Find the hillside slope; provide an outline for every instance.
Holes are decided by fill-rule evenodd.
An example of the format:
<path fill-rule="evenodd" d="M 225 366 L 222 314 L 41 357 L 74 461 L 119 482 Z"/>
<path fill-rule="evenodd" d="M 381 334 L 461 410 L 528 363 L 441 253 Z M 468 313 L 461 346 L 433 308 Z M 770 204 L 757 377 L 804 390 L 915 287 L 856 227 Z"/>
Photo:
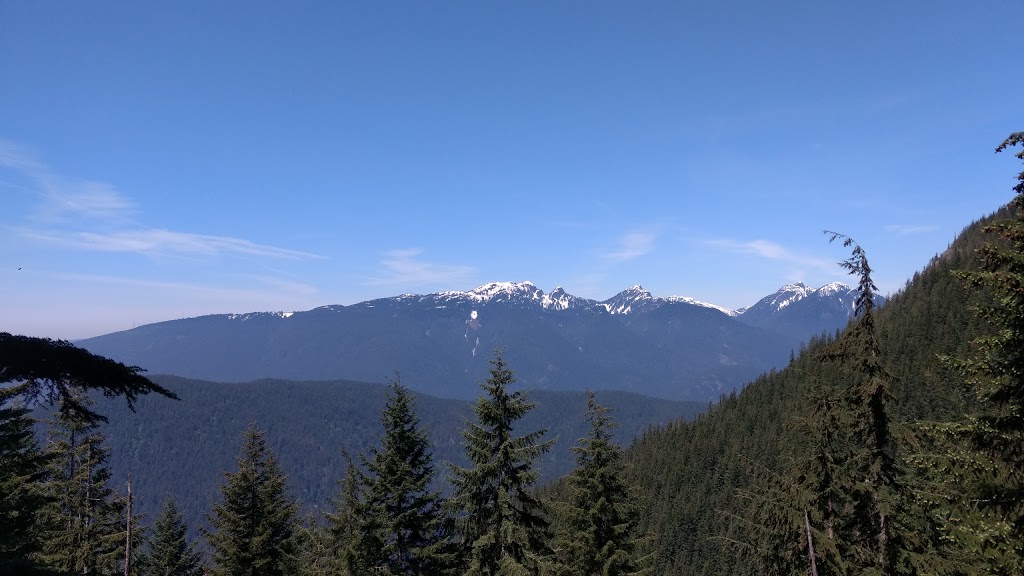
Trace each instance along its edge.
<path fill-rule="evenodd" d="M 628 453 L 648 514 L 645 518 L 648 533 L 657 535 L 657 574 L 726 574 L 749 573 L 753 568 L 732 540 L 732 515 L 739 514 L 743 501 L 737 498 L 738 490 L 753 487 L 755 471 L 779 470 L 791 454 L 798 453 L 806 439 L 785 424 L 809 412 L 812 382 L 816 380 L 843 387 L 845 374 L 815 358 L 823 343 L 816 340 L 787 368 L 758 378 L 740 394 L 733 394 L 693 422 L 681 422 L 647 433 Z M 878 329 L 886 367 L 897 377 L 893 393 L 898 401 L 897 410 L 900 420 L 954 420 L 973 410 L 973 395 L 939 364 L 937 356 L 964 354 L 970 340 L 983 330 L 968 308 L 966 291 L 951 272 L 977 266 L 973 249 L 983 242 L 979 221 L 966 228 L 948 250 L 938 256 L 878 313 Z M 1004 209 L 986 220 L 1010 216 Z"/>

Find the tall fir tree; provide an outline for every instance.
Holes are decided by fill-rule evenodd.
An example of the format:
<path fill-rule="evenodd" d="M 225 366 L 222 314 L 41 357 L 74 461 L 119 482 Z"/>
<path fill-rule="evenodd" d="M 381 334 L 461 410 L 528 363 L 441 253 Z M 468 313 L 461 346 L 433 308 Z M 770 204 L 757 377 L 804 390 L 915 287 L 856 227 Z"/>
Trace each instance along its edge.
<path fill-rule="evenodd" d="M 42 483 L 47 477 L 46 459 L 38 448 L 33 431 L 34 420 L 30 416 L 30 411 L 19 403 L 7 388 L 0 388 L 0 574 L 34 574 L 43 571 L 32 558 L 39 552 L 42 543 L 40 531 L 42 515 L 46 501 Z"/>
<path fill-rule="evenodd" d="M 110 472 L 106 465 L 108 449 L 103 446 L 104 437 L 97 432 L 93 423 L 78 418 L 75 411 L 59 411 L 57 419 L 52 424 L 46 450 L 49 460 L 49 477 L 46 487 L 48 501 L 42 523 L 45 531 L 43 549 L 39 557 L 46 566 L 63 573 L 87 575 L 123 573 L 126 501 L 109 487 Z M 88 407 L 88 399 L 76 399 L 80 405 Z"/>
<path fill-rule="evenodd" d="M 851 256 L 839 264 L 859 280 L 854 324 L 820 354 L 824 360 L 834 362 L 850 374 L 852 383 L 843 391 L 846 407 L 850 412 L 844 421 L 850 424 L 846 439 L 850 445 L 839 488 L 848 498 L 848 509 L 841 520 L 842 550 L 844 556 L 854 569 L 866 574 L 913 574 L 915 570 L 909 556 L 909 537 L 900 524 L 905 521 L 908 495 L 905 483 L 905 473 L 897 451 L 899 443 L 891 405 L 894 400 L 891 392 L 893 377 L 883 365 L 874 312 L 876 287 L 865 251 L 853 239 L 838 233 L 826 231 L 832 241 L 840 240 L 844 247 L 852 247 Z"/>
<path fill-rule="evenodd" d="M 160 513 L 155 520 L 148 543 L 148 550 L 141 555 L 138 565 L 140 576 L 201 576 L 203 572 L 202 554 L 187 537 L 187 526 L 174 498 L 169 495 L 165 498 Z"/>
<path fill-rule="evenodd" d="M 580 439 L 578 446 L 574 447 L 577 466 L 567 479 L 569 494 L 568 510 L 556 542 L 561 573 L 567 576 L 621 576 L 643 573 L 639 559 L 640 543 L 636 531 L 639 511 L 626 478 L 622 449 L 612 440 L 612 432 L 616 425 L 609 413 L 609 409 L 598 404 L 593 393 L 587 391 L 587 417 L 591 427 L 588 436 Z"/>
<path fill-rule="evenodd" d="M 213 505 L 212 513 L 207 516 L 213 530 L 203 530 L 212 549 L 213 566 L 211 573 L 220 576 L 282 576 L 287 573 L 288 550 L 297 512 L 297 506 L 287 494 L 286 479 L 275 457 L 267 446 L 263 432 L 254 426 L 245 431 L 245 440 L 237 463 L 238 471 L 225 473 L 225 481 L 221 488 L 222 501 Z"/>
<path fill-rule="evenodd" d="M 531 490 L 538 478 L 533 461 L 552 447 L 553 440 L 541 441 L 547 430 L 539 430 L 514 437 L 514 425 L 534 407 L 523 391 L 510 392 L 509 388 L 516 379 L 498 350 L 491 362 L 490 376 L 481 386 L 485 394 L 473 404 L 477 422 L 467 422 L 463 434 L 465 451 L 471 466 L 467 468 L 452 466 L 453 508 L 459 516 L 459 533 L 461 537 L 463 573 L 467 576 L 518 575 L 538 575 L 549 560 L 549 526 L 546 506 Z"/>
<path fill-rule="evenodd" d="M 440 492 L 431 488 L 435 476 L 428 439 L 415 414 L 413 397 L 397 378 L 391 385 L 391 392 L 380 418 L 384 431 L 380 449 L 372 448 L 368 457 L 364 458 L 366 473 L 361 476 L 365 501 L 360 508 L 364 516 L 364 539 L 374 547 L 368 551 L 368 564 L 377 569 L 386 569 L 390 574 L 417 576 L 444 574 L 453 563 L 453 550 L 450 541 L 450 527 L 442 503 Z"/>
<path fill-rule="evenodd" d="M 979 547 L 986 548 L 996 571 L 1004 573 L 1024 573 L 1024 170 L 1013 188 L 1016 195 L 1010 203 L 1012 218 L 994 222 L 982 228 L 993 239 L 976 250 L 982 259 L 978 271 L 962 271 L 957 275 L 975 292 L 976 314 L 991 326 L 992 333 L 972 341 L 973 357 L 950 361 L 976 391 L 981 403 L 982 413 L 966 422 L 957 432 L 966 439 L 970 450 L 959 457 L 973 474 L 976 482 L 974 498 L 982 514 L 971 532 Z M 1024 131 L 1012 134 L 995 149 L 997 153 L 1016 146 L 1024 146 Z M 1014 155 L 1024 161 L 1024 150 Z"/>

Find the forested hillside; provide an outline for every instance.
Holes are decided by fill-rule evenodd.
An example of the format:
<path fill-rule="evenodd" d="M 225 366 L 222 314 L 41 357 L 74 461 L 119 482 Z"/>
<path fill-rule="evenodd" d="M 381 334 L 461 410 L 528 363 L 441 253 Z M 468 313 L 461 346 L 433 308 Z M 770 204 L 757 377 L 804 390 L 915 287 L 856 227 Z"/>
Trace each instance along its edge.
<path fill-rule="evenodd" d="M 647 433 L 628 453 L 635 481 L 643 494 L 646 532 L 657 537 L 657 574 L 734 574 L 755 572 L 758 556 L 764 554 L 751 539 L 746 522 L 753 521 L 752 508 L 758 506 L 758 490 L 768 492 L 767 485 L 778 482 L 788 467 L 811 451 L 811 436 L 802 424 L 814 411 L 817 386 L 839 391 L 850 384 L 851 373 L 822 360 L 822 354 L 834 339 L 818 340 L 810 343 L 786 369 L 759 377 L 739 394 L 731 394 L 693 422 L 679 422 Z M 939 361 L 941 356 L 965 357 L 972 339 L 986 333 L 986 328 L 971 310 L 972 294 L 954 272 L 977 269 L 980 260 L 975 250 L 994 237 L 981 231 L 985 224 L 1012 216 L 1007 208 L 967 227 L 950 247 L 911 279 L 876 316 L 882 363 L 892 375 L 893 407 L 899 434 L 906 438 L 921 437 L 922 422 L 958 421 L 977 409 L 976 393 L 964 384 L 964 379 Z M 900 455 L 908 459 L 923 446 L 909 440 Z M 928 530 L 923 525 L 911 529 Z"/>
<path fill-rule="evenodd" d="M 335 494 L 346 467 L 343 451 L 355 456 L 375 444 L 382 431 L 379 417 L 388 392 L 385 385 L 345 381 L 299 382 L 272 380 L 238 383 L 219 383 L 159 375 L 152 380 L 177 394 L 181 401 L 172 402 L 162 398 L 139 398 L 134 413 L 116 399 L 101 401 L 95 408 L 110 419 L 100 429 L 108 439 L 112 477 L 122 485 L 130 472 L 134 478 L 137 510 L 153 518 L 166 494 L 174 494 L 186 519 L 194 526 L 204 525 L 203 516 L 216 495 L 224 471 L 232 468 L 247 427 L 254 424 L 265 430 L 269 448 L 276 453 L 289 480 L 290 491 L 304 507 L 324 507 Z M 558 439 L 554 448 L 535 462 L 542 478 L 548 480 L 567 474 L 575 461 L 570 449 L 586 430 L 584 393 L 535 391 L 530 396 L 538 405 L 516 426 L 526 430 L 549 428 L 549 437 Z M 660 400 L 625 392 L 603 391 L 596 394 L 601 403 L 614 408 L 619 424 L 614 439 L 625 446 L 648 428 L 692 417 L 707 408 L 706 404 Z M 431 444 L 435 462 L 465 464 L 460 431 L 472 412 L 470 403 L 414 393 L 416 405 Z"/>

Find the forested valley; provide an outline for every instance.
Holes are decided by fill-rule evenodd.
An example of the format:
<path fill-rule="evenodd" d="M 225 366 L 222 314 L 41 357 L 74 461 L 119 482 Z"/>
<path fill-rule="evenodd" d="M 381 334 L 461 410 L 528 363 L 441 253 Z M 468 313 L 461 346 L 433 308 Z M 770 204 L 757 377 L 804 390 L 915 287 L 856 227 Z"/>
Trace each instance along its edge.
<path fill-rule="evenodd" d="M 296 496 L 276 450 L 278 430 L 250 425 L 201 522 L 186 521 L 177 494 L 160 495 L 165 504 L 152 518 L 139 515 L 128 478 L 112 478 L 103 427 L 112 400 L 133 407 L 143 401 L 163 401 L 173 410 L 177 396 L 170 380 L 150 380 L 133 369 L 64 343 L 0 333 L 0 574 L 315 574 L 606 575 L 643 574 L 1022 574 L 1024 569 L 1024 174 L 1020 173 L 1010 204 L 971 226 L 879 310 L 874 305 L 874 286 L 868 251 L 841 233 L 828 232 L 860 290 L 857 314 L 845 331 L 812 340 L 783 369 L 766 374 L 697 416 L 649 429 L 626 450 L 614 434 L 620 413 L 598 393 L 579 399 L 586 427 L 558 441 L 572 445 L 573 470 L 558 480 L 540 483 L 540 463 L 555 450 L 557 422 L 530 421 L 536 398 L 515 386 L 514 368 L 496 351 L 488 377 L 454 441 L 462 456 L 441 458 L 422 421 L 423 404 L 396 379 L 388 390 L 378 426 L 359 451 L 324 455 L 343 463 L 327 500 L 305 501 Z M 196 439 L 183 429 L 178 446 L 140 445 L 141 459 L 160 460 L 164 451 L 189 451 Z M 1024 145 L 1024 133 L 1014 133 L 996 151 Z"/>

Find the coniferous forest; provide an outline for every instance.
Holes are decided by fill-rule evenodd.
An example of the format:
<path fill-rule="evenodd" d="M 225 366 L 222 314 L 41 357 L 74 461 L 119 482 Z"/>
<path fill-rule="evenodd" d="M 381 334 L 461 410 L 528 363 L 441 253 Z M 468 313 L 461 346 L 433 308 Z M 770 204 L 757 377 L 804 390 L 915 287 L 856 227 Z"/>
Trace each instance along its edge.
<path fill-rule="evenodd" d="M 1024 574 L 1024 171 L 1020 172 L 1010 203 L 965 229 L 956 240 L 878 309 L 870 256 L 885 247 L 863 247 L 840 231 L 824 233 L 859 290 L 856 313 L 845 331 L 813 339 L 783 369 L 763 375 L 694 418 L 651 428 L 626 448 L 615 440 L 616 406 L 601 405 L 593 393 L 585 398 L 586 432 L 579 438 L 555 438 L 545 425 L 524 425 L 537 403 L 516 384 L 515 370 L 497 350 L 477 399 L 462 424 L 457 463 L 437 457 L 413 395 L 396 376 L 380 415 L 380 432 L 355 454 L 338 450 L 333 459 L 344 464 L 331 497 L 314 503 L 297 496 L 273 448 L 275 432 L 256 422 L 245 431 L 240 451 L 198 523 L 183 513 L 180 494 L 161 494 L 162 507 L 152 518 L 139 513 L 131 478 L 112 478 L 104 423 L 111 400 L 132 407 L 148 394 L 174 407 L 176 393 L 132 368 L 59 341 L 0 333 L 0 574 L 80 575 L 441 575 L 818 574 Z M 573 444 L 574 469 L 564 477 L 540 479 L 539 465 L 557 442 Z M 1024 132 L 1017 132 L 996 147 L 1024 161 Z M 140 459 L 159 460 L 163 451 L 189 448 L 152 445 Z"/>

